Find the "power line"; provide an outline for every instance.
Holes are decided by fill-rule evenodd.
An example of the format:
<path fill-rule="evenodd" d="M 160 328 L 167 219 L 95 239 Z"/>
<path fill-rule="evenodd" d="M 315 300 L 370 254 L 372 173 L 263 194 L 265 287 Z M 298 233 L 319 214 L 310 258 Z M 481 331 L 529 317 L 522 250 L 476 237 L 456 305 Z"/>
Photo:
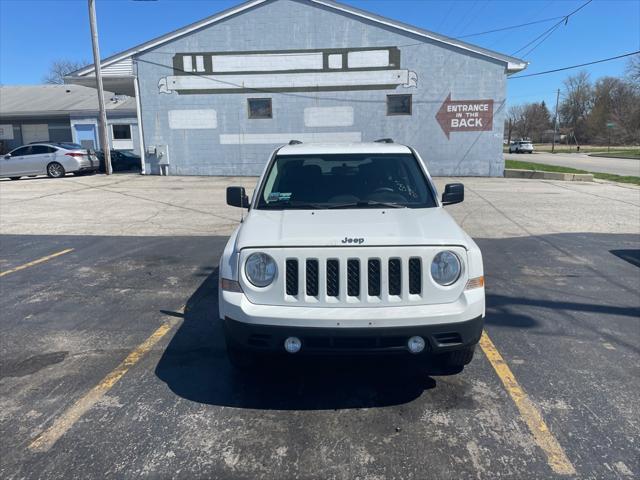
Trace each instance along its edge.
<path fill-rule="evenodd" d="M 541 44 L 545 40 L 550 36 L 550 32 L 554 31 L 563 23 L 567 23 L 569 18 L 592 2 L 594 0 L 588 0 L 588 1 L 573 11 L 566 15 L 558 22 L 528 43 L 511 54 L 514 55 L 524 50 L 531 45 L 546 35 L 546 36 L 535 48 Z"/>
<path fill-rule="evenodd" d="M 448 37 L 455 40 L 460 40 L 466 38 L 478 36 L 520 28 L 533 25 L 547 22 L 559 19 L 566 19 L 568 15 L 566 16 L 558 16 L 520 24 L 484 31 L 474 33 L 461 36 Z M 417 42 L 405 44 L 393 45 L 398 48 L 416 46 L 423 46 L 427 43 L 423 41 L 424 42 Z M 261 56 L 277 57 L 290 56 L 292 53 L 260 53 Z M 175 55 L 175 52 L 171 51 L 165 51 L 157 50 L 153 52 L 157 54 Z M 359 48 L 375 48 L 371 46 L 361 47 Z M 542 35 L 533 40 L 535 41 L 542 36 Z M 529 45 L 534 42 L 531 42 L 524 47 Z M 385 48 L 385 46 L 381 46 L 380 48 Z M 543 35 L 548 31 L 547 29 Z M 446 35 L 441 35 L 446 37 Z"/>
<path fill-rule="evenodd" d="M 557 25 L 550 30 L 541 40 L 530 49 L 522 55 L 522 57 L 526 57 L 545 41 L 548 38 L 561 26 L 557 24 Z"/>
<path fill-rule="evenodd" d="M 460 29 L 461 25 L 466 21 L 468 17 L 476 7 L 476 4 L 477 6 L 479 0 L 474 0 L 473 4 L 468 8 L 466 9 L 465 10 L 464 14 L 460 17 L 455 26 L 452 32 L 461 33 L 464 31 L 464 28 Z"/>
<path fill-rule="evenodd" d="M 460 39 L 477 36 L 493 33 L 499 32 L 531 25 L 548 22 L 554 20 L 566 17 L 562 16 L 555 16 L 557 17 L 552 17 L 522 24 L 515 25 L 486 31 L 469 34 L 461 36 L 454 38 Z"/>
<path fill-rule="evenodd" d="M 461 34 L 464 33 L 474 20 L 480 17 L 480 15 L 486 8 L 489 2 L 489 0 L 485 0 L 484 3 L 480 4 L 478 10 L 471 16 L 470 17 L 461 29 L 459 33 Z M 460 36 L 455 37 L 460 39 Z"/>
<path fill-rule="evenodd" d="M 640 50 L 633 52 L 603 59 L 585 63 L 566 67 L 551 70 L 529 74 L 510 77 L 507 79 L 515 79 L 542 75 L 557 72 L 590 65 L 601 63 L 618 59 L 638 54 L 640 54 Z"/>
<path fill-rule="evenodd" d="M 454 7 L 455 3 L 456 2 L 450 2 L 450 6 L 447 12 L 444 17 L 443 17 L 439 23 L 437 28 L 438 30 L 441 28 L 448 18 Z"/>

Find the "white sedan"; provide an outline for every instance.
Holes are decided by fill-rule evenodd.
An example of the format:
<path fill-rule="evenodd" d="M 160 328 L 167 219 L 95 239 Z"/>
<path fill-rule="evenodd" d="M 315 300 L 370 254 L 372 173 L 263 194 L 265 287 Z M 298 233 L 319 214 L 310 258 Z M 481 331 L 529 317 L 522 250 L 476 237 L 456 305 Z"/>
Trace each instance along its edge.
<path fill-rule="evenodd" d="M 534 149 L 533 144 L 529 141 L 516 141 L 511 144 L 509 148 L 509 153 L 533 153 Z"/>
<path fill-rule="evenodd" d="M 99 161 L 96 156 L 90 153 L 77 144 L 71 143 L 35 143 L 16 148 L 0 158 L 0 177 L 8 177 L 15 180 L 25 176 L 47 175 L 52 178 L 62 177 L 67 173 L 86 173 L 98 171 Z"/>

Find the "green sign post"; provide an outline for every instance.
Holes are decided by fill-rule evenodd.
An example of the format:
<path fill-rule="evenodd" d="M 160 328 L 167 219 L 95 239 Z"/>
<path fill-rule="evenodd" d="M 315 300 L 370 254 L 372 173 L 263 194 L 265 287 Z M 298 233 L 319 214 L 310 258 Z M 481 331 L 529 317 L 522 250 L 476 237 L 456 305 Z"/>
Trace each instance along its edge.
<path fill-rule="evenodd" d="M 608 146 L 607 150 L 608 154 L 610 150 L 611 136 L 611 129 L 613 129 L 615 125 L 615 124 L 611 122 L 607 122 L 606 125 L 608 132 Z"/>

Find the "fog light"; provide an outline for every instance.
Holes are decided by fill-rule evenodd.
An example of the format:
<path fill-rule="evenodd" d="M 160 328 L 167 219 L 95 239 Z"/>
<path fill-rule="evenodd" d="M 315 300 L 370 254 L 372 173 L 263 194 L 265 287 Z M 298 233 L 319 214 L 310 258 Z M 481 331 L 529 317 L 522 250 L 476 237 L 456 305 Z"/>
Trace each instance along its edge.
<path fill-rule="evenodd" d="M 285 350 L 289 353 L 296 353 L 300 351 L 301 347 L 301 341 L 299 338 L 295 337 L 289 337 L 285 340 L 284 344 Z"/>
<path fill-rule="evenodd" d="M 425 341 L 422 337 L 418 336 L 414 336 L 408 339 L 407 346 L 411 353 L 416 354 L 420 353 L 424 350 L 425 346 Z"/>

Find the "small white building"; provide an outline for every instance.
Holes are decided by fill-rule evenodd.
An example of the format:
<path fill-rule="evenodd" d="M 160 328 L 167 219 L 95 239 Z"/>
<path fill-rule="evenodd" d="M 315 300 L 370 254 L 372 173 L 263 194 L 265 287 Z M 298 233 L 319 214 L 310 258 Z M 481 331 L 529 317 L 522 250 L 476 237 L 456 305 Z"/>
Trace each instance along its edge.
<path fill-rule="evenodd" d="M 19 146 L 33 142 L 73 142 L 97 150 L 101 150 L 98 126 L 98 99 L 96 89 L 79 85 L 27 85 L 23 86 L 0 86 L 0 154 Z M 105 91 L 105 98 L 110 146 L 111 150 L 127 150 L 140 154 L 135 98 Z"/>

